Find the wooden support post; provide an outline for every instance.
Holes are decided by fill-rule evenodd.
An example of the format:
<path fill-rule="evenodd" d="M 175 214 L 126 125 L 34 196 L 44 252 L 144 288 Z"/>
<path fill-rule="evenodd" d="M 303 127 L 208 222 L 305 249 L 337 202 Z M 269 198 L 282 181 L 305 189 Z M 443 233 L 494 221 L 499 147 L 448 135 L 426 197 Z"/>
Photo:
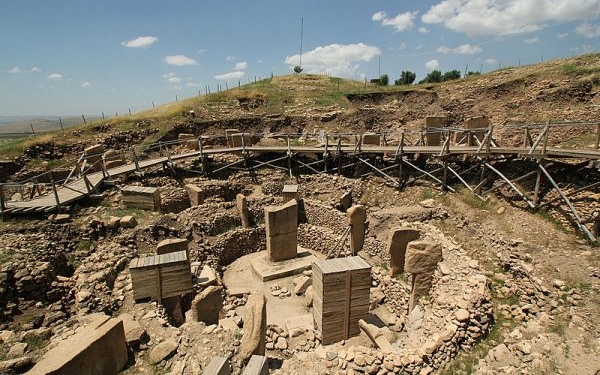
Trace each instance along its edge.
<path fill-rule="evenodd" d="M 405 135 L 404 128 L 401 132 L 400 142 L 398 148 L 396 152 L 396 161 L 398 162 L 398 166 L 399 170 L 398 169 L 399 177 L 399 188 L 401 188 L 404 182 L 404 174 L 403 155 L 403 151 L 405 139 Z"/>
<path fill-rule="evenodd" d="M 51 184 L 54 196 L 56 203 L 57 208 L 60 208 L 60 202 L 59 197 L 55 183 L 55 182 L 52 176 L 51 180 Z"/>
<path fill-rule="evenodd" d="M 329 155 L 328 146 L 329 148 L 328 141 L 328 134 L 325 134 L 325 150 L 323 154 L 324 172 L 327 172 L 328 168 L 328 161 Z"/>
<path fill-rule="evenodd" d="M 338 175 L 341 175 L 342 166 L 342 162 L 341 143 L 341 135 L 339 135 L 338 138 L 337 148 L 338 166 L 337 171 Z"/>
<path fill-rule="evenodd" d="M 537 208 L 539 204 L 539 192 L 541 184 L 542 170 L 541 172 L 540 165 L 540 161 L 538 161 L 537 170 L 537 174 L 535 183 L 533 201 L 533 205 Z"/>
<path fill-rule="evenodd" d="M 86 176 L 84 172 L 82 174 L 82 178 L 86 187 L 86 188 L 88 195 L 91 194 L 91 189 L 89 183 L 90 185 L 90 183 Z"/>
<path fill-rule="evenodd" d="M 486 148 L 486 152 L 489 157 L 490 153 L 490 152 L 492 141 L 493 125 L 490 124 L 487 136 Z"/>
<path fill-rule="evenodd" d="M 172 166 L 173 163 L 172 162 L 170 151 L 167 144 L 166 146 L 165 144 L 165 147 L 167 155 L 169 165 Z"/>
<path fill-rule="evenodd" d="M 290 178 L 294 177 L 293 176 L 292 169 L 292 162 L 291 157 L 292 159 L 291 147 L 289 134 L 286 134 L 287 148 L 287 155 L 288 169 Z"/>
<path fill-rule="evenodd" d="M 574 217 L 579 228 L 588 238 L 591 242 L 595 242 L 596 238 L 587 228 L 582 222 L 582 220 L 577 211 L 568 198 L 563 192 L 545 168 L 540 164 L 539 168 L 544 174 L 548 180 L 554 187 L 565 202 L 569 208 Z"/>
<path fill-rule="evenodd" d="M 239 133 L 239 134 L 241 138 L 242 149 L 242 153 L 244 168 L 247 170 L 251 168 L 249 168 L 248 159 L 248 153 L 246 149 L 244 133 Z"/>
<path fill-rule="evenodd" d="M 2 184 L 0 184 L 0 213 L 2 213 L 4 212 L 6 208 L 4 194 L 4 185 Z"/>
<path fill-rule="evenodd" d="M 596 150 L 598 150 L 600 145 L 600 124 L 598 124 L 597 127 L 596 132 L 595 149 Z"/>
<path fill-rule="evenodd" d="M 132 148 L 132 154 L 135 167 L 137 173 L 140 173 L 139 163 L 137 155 L 135 151 L 135 148 Z"/>
<path fill-rule="evenodd" d="M 546 155 L 546 151 L 547 147 L 549 134 L 550 130 L 549 123 L 549 119 L 546 123 L 546 126 L 544 132 L 544 136 L 542 150 L 542 155 Z"/>
<path fill-rule="evenodd" d="M 443 165 L 443 177 L 442 182 L 443 180 L 443 186 L 444 190 L 447 185 L 448 173 L 448 165 L 447 161 L 444 160 Z"/>

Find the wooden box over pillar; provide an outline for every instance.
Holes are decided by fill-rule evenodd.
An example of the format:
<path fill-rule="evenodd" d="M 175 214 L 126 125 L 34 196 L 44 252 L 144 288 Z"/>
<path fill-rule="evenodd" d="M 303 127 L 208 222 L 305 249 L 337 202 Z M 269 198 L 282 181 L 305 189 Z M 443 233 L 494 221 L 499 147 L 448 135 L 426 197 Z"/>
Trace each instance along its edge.
<path fill-rule="evenodd" d="M 366 320 L 369 312 L 371 279 L 371 267 L 365 260 L 358 256 L 317 261 L 312 264 L 312 275 L 314 291 L 313 304 L 313 317 L 316 327 L 322 332 L 322 343 L 325 345 L 347 339 L 360 333 L 359 322 L 360 318 Z"/>
<path fill-rule="evenodd" d="M 134 300 L 138 300 L 148 298 L 159 301 L 165 298 L 180 296 L 194 291 L 190 266 L 186 251 L 173 252 L 159 255 L 133 259 L 129 265 L 129 269 L 132 281 Z"/>
<path fill-rule="evenodd" d="M 282 193 L 283 197 L 283 201 L 282 203 L 284 204 L 293 199 L 299 200 L 299 196 L 298 192 L 299 188 L 298 185 L 284 185 L 283 188 Z"/>
<path fill-rule="evenodd" d="M 159 188 L 153 187 L 131 186 L 126 186 L 121 189 L 122 201 L 125 207 L 130 207 L 156 211 L 160 211 L 161 203 L 160 192 Z"/>

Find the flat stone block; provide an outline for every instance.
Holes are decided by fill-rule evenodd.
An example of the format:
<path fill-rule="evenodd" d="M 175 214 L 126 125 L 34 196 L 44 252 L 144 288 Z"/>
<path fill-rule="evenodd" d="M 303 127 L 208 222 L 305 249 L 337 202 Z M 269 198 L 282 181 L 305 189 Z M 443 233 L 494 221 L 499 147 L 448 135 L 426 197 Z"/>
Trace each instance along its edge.
<path fill-rule="evenodd" d="M 264 253 L 264 256 L 257 256 L 257 257 L 251 261 L 253 272 L 263 281 L 273 280 L 277 279 L 302 273 L 305 269 L 310 269 L 312 262 L 319 260 L 309 251 L 300 247 L 295 258 L 278 262 L 274 262 L 270 260 L 267 251 L 260 252 L 261 255 Z"/>
<path fill-rule="evenodd" d="M 94 320 L 82 330 L 62 342 L 50 351 L 26 374 L 31 375 L 70 375 L 74 374 L 83 375 L 115 375 L 127 364 L 128 358 L 123 322 L 106 316 L 100 316 Z"/>
<path fill-rule="evenodd" d="M 298 334 L 300 334 L 308 330 L 314 330 L 314 323 L 313 318 L 311 314 L 302 315 L 286 319 L 285 324 L 288 334 L 292 337 Z"/>
<path fill-rule="evenodd" d="M 186 190 L 188 194 L 190 201 L 191 206 L 195 206 L 199 205 L 203 203 L 205 197 L 204 192 L 201 188 L 196 185 L 192 184 L 186 184 L 184 187 Z"/>
<path fill-rule="evenodd" d="M 229 360 L 224 357 L 217 356 L 213 358 L 211 362 L 206 366 L 204 370 L 203 375 L 231 375 Z"/>
<path fill-rule="evenodd" d="M 242 374 L 243 375 L 269 375 L 269 371 L 268 366 L 267 359 L 265 356 L 253 355 L 252 356 Z"/>

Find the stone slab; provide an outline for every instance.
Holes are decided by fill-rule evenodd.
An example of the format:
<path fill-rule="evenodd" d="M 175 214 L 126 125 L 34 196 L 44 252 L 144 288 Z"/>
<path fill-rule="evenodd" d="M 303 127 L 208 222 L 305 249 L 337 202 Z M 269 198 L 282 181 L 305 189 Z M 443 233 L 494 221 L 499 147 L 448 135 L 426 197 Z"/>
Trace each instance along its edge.
<path fill-rule="evenodd" d="M 298 252 L 296 257 L 288 260 L 276 262 L 271 261 L 266 250 L 259 253 L 265 255 L 253 259 L 251 263 L 254 274 L 259 277 L 262 281 L 266 281 L 278 279 L 302 273 L 303 271 L 311 268 L 312 262 L 317 261 L 317 257 L 307 250 L 300 247 L 298 247 Z"/>
<path fill-rule="evenodd" d="M 269 371 L 267 359 L 265 356 L 253 355 L 250 359 L 247 365 L 242 374 L 243 375 L 269 375 Z"/>
<path fill-rule="evenodd" d="M 76 334 L 63 341 L 57 346 L 49 351 L 26 375 L 70 375 L 74 374 L 83 375 L 115 375 L 127 364 L 128 358 L 123 322 L 105 315 L 98 317 Z"/>
<path fill-rule="evenodd" d="M 295 337 L 295 336 L 304 332 L 308 330 L 314 330 L 314 323 L 313 319 L 312 314 L 306 314 L 304 315 L 297 316 L 290 318 L 286 319 L 285 322 L 286 329 L 288 333 L 291 337 Z"/>
<path fill-rule="evenodd" d="M 205 375 L 231 375 L 229 360 L 227 358 L 219 356 L 215 356 L 211 361 L 205 368 L 202 374 Z"/>

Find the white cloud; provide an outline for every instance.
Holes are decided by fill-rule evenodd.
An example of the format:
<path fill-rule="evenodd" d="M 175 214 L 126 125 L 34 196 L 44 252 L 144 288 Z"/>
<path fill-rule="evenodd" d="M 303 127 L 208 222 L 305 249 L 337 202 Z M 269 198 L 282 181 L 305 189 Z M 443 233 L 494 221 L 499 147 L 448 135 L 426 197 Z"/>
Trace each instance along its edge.
<path fill-rule="evenodd" d="M 165 62 L 170 65 L 179 66 L 196 65 L 197 63 L 198 62 L 191 58 L 184 55 L 169 55 L 164 58 Z"/>
<path fill-rule="evenodd" d="M 461 54 L 474 54 L 482 52 L 482 48 L 476 45 L 464 44 L 454 49 L 454 52 Z"/>
<path fill-rule="evenodd" d="M 20 68 L 19 68 L 15 66 L 15 67 L 11 68 L 13 69 L 8 70 L 8 73 L 13 74 L 17 74 L 21 73 L 21 72 Z"/>
<path fill-rule="evenodd" d="M 143 49 L 147 48 L 159 40 L 158 39 L 157 37 L 149 36 L 142 36 L 131 40 L 122 42 L 121 45 L 126 47 L 129 48 L 139 48 Z"/>
<path fill-rule="evenodd" d="M 236 59 L 236 56 L 232 55 L 230 55 L 226 57 L 226 61 L 231 61 Z"/>
<path fill-rule="evenodd" d="M 586 21 L 587 22 L 584 22 L 575 29 L 575 31 L 577 34 L 586 38 L 592 38 L 599 37 L 600 35 L 600 24 L 591 24 Z"/>
<path fill-rule="evenodd" d="M 49 75 L 46 78 L 53 81 L 61 81 L 63 79 L 63 75 L 62 74 L 54 73 Z"/>
<path fill-rule="evenodd" d="M 92 87 L 92 84 L 91 83 L 86 81 L 87 82 L 83 82 L 81 85 L 82 88 L 88 88 Z"/>
<path fill-rule="evenodd" d="M 437 49 L 437 51 L 443 53 L 443 54 L 447 54 L 451 52 L 461 54 L 473 54 L 482 52 L 482 48 L 476 45 L 464 44 L 454 48 L 450 48 L 446 46 L 442 46 Z"/>
<path fill-rule="evenodd" d="M 241 79 L 246 74 L 242 71 L 233 71 L 235 72 L 231 72 L 218 75 L 215 75 L 214 78 L 218 80 L 230 80 Z"/>
<path fill-rule="evenodd" d="M 172 73 L 163 74 L 162 77 L 166 79 L 170 83 L 179 83 L 181 82 L 181 78 L 177 77 L 176 74 L 171 72 Z"/>
<path fill-rule="evenodd" d="M 237 62 L 233 68 L 233 70 L 237 71 L 241 71 L 246 70 L 247 66 L 248 66 L 247 62 Z"/>
<path fill-rule="evenodd" d="M 415 48 L 418 50 L 422 49 L 424 47 L 422 46 L 424 45 L 420 44 Z"/>
<path fill-rule="evenodd" d="M 397 32 L 401 32 L 408 29 L 412 28 L 414 25 L 414 19 L 418 12 L 409 12 L 401 13 L 392 18 L 388 18 L 386 12 L 378 12 L 372 15 L 372 20 L 377 22 L 381 22 L 381 26 L 392 26 Z"/>
<path fill-rule="evenodd" d="M 498 62 L 498 60 L 494 58 L 489 58 L 485 60 L 486 63 L 490 65 L 497 64 Z"/>
<path fill-rule="evenodd" d="M 327 72 L 335 76 L 350 77 L 356 77 L 360 66 L 360 62 L 367 62 L 382 54 L 378 47 L 358 43 L 345 45 L 335 44 L 319 47 L 307 52 L 302 55 L 302 60 L 304 71 L 308 73 L 318 73 Z M 285 57 L 285 62 L 291 69 L 295 66 L 299 64 L 299 54 Z"/>
<path fill-rule="evenodd" d="M 539 40 L 539 38 L 537 37 L 531 37 L 533 38 L 529 38 L 524 40 L 523 39 L 524 43 L 530 44 L 534 44 L 538 42 Z"/>
<path fill-rule="evenodd" d="M 439 66 L 439 61 L 434 59 L 429 61 L 425 64 L 426 68 L 427 68 L 430 70 L 434 70 L 438 68 Z"/>
<path fill-rule="evenodd" d="M 429 29 L 428 29 L 425 27 L 419 27 L 418 30 L 420 33 L 429 33 Z"/>
<path fill-rule="evenodd" d="M 33 73 L 37 73 L 41 72 L 41 69 L 37 68 L 38 67 L 34 67 L 32 68 L 31 68 L 30 72 Z"/>
<path fill-rule="evenodd" d="M 377 22 L 381 21 L 386 18 L 386 13 L 382 11 L 375 13 L 372 16 L 372 20 Z"/>
<path fill-rule="evenodd" d="M 556 36 L 560 39 L 563 40 L 570 34 L 567 32 L 563 33 L 560 33 Z"/>
<path fill-rule="evenodd" d="M 201 86 L 201 85 L 196 83 L 190 82 L 186 83 L 187 88 L 188 87 L 192 87 L 196 88 Z"/>
<path fill-rule="evenodd" d="M 424 23 L 431 24 L 442 24 L 449 29 L 460 33 L 464 33 L 470 36 L 513 35 L 544 29 L 549 21 L 562 22 L 580 20 L 587 18 L 598 11 L 598 0 L 508 0 L 442 0 L 441 2 L 431 7 L 421 18 Z"/>
<path fill-rule="evenodd" d="M 406 49 L 408 47 L 408 43 L 406 42 L 402 42 L 399 47 L 401 51 Z"/>

